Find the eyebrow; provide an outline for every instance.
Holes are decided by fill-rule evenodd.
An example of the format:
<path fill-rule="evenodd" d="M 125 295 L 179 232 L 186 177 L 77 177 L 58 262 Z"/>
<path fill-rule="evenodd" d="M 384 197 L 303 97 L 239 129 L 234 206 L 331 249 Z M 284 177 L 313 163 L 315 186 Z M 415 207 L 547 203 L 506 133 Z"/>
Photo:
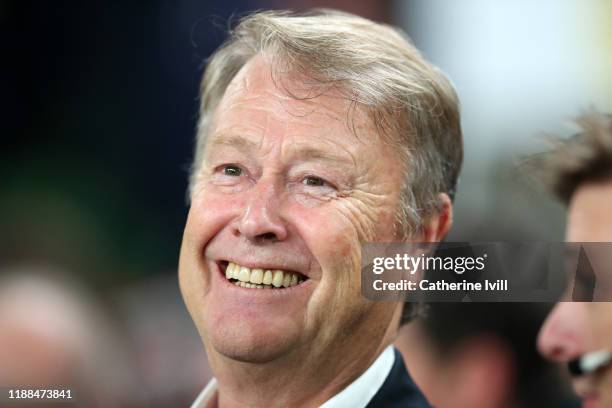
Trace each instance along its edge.
<path fill-rule="evenodd" d="M 231 147 L 244 152 L 248 151 L 257 150 L 258 144 L 244 137 L 233 135 L 220 135 L 211 140 L 209 148 L 226 147 Z"/>
<path fill-rule="evenodd" d="M 291 158 L 301 160 L 310 160 L 337 163 L 355 166 L 357 161 L 350 155 L 341 155 L 309 145 L 301 144 L 303 145 L 292 151 Z M 221 134 L 214 138 L 211 142 L 209 148 L 231 147 L 244 153 L 252 152 L 259 148 L 259 144 L 243 136 L 228 134 Z"/>

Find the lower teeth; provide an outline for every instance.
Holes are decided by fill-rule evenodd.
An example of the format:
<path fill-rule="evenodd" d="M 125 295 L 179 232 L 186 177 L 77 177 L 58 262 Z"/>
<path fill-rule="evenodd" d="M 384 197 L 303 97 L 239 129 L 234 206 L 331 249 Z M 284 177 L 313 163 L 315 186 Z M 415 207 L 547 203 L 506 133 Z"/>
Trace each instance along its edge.
<path fill-rule="evenodd" d="M 233 280 L 234 279 L 230 280 L 230 282 L 237 286 L 248 288 L 269 289 L 274 289 L 276 288 L 272 285 L 262 284 L 256 284 L 247 282 L 243 282 L 238 280 Z"/>

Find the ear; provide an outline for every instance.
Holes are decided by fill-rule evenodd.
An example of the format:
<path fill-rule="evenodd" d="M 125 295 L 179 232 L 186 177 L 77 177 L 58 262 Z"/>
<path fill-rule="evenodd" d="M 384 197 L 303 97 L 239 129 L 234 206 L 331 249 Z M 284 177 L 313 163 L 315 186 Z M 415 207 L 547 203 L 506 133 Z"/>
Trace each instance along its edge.
<path fill-rule="evenodd" d="M 450 197 L 445 193 L 441 193 L 437 195 L 438 205 L 438 209 L 425 220 L 422 227 L 421 238 L 421 242 L 439 242 L 444 238 L 452 226 L 453 220 L 453 207 Z"/>

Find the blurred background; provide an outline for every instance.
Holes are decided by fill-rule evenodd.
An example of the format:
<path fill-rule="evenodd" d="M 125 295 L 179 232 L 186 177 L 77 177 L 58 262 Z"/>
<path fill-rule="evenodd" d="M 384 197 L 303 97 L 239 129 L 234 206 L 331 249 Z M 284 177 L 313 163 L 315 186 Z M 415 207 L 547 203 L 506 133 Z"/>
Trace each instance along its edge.
<path fill-rule="evenodd" d="M 181 301 L 175 272 L 186 213 L 187 168 L 191 160 L 198 102 L 197 91 L 205 60 L 224 39 L 227 26 L 241 14 L 258 9 L 332 7 L 403 27 L 426 57 L 448 74 L 456 86 L 462 103 L 465 159 L 456 202 L 455 226 L 448 241 L 562 241 L 565 210 L 528 182 L 515 166 L 523 155 L 546 148 L 541 139 L 545 133 L 571 134 L 570 118 L 591 107 L 612 112 L 612 2 L 604 0 L 464 1 L 423 0 L 245 1 L 34 2 L 0 1 L 1 89 L 0 206 L 0 386 L 45 384 L 74 385 L 88 406 L 187 406 L 210 377 L 200 340 Z M 556 370 L 539 359 L 534 348 L 535 334 L 550 305 L 460 305 L 432 305 L 427 317 L 403 329 L 399 343 L 414 377 L 439 407 L 576 406 Z"/>

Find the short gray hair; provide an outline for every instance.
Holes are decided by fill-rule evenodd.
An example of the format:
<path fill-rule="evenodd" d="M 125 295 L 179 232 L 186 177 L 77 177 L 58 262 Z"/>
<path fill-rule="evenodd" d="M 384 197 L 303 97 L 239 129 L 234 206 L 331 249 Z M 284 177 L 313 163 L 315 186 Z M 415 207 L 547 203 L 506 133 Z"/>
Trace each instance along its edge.
<path fill-rule="evenodd" d="M 242 19 L 230 33 L 229 38 L 210 58 L 201 83 L 201 102 L 196 147 L 190 182 L 190 196 L 203 158 L 207 134 L 214 111 L 230 82 L 244 65 L 256 55 L 263 55 L 318 84 L 337 88 L 354 106 L 365 108 L 381 136 L 397 148 L 405 167 L 405 177 L 396 224 L 400 236 L 409 236 L 419 230 L 423 219 L 438 209 L 438 194 L 444 192 L 453 198 L 463 155 L 458 98 L 449 80 L 436 68 L 426 61 L 401 30 L 346 13 L 330 10 L 314 10 L 304 14 L 282 11 L 257 12 Z"/>

